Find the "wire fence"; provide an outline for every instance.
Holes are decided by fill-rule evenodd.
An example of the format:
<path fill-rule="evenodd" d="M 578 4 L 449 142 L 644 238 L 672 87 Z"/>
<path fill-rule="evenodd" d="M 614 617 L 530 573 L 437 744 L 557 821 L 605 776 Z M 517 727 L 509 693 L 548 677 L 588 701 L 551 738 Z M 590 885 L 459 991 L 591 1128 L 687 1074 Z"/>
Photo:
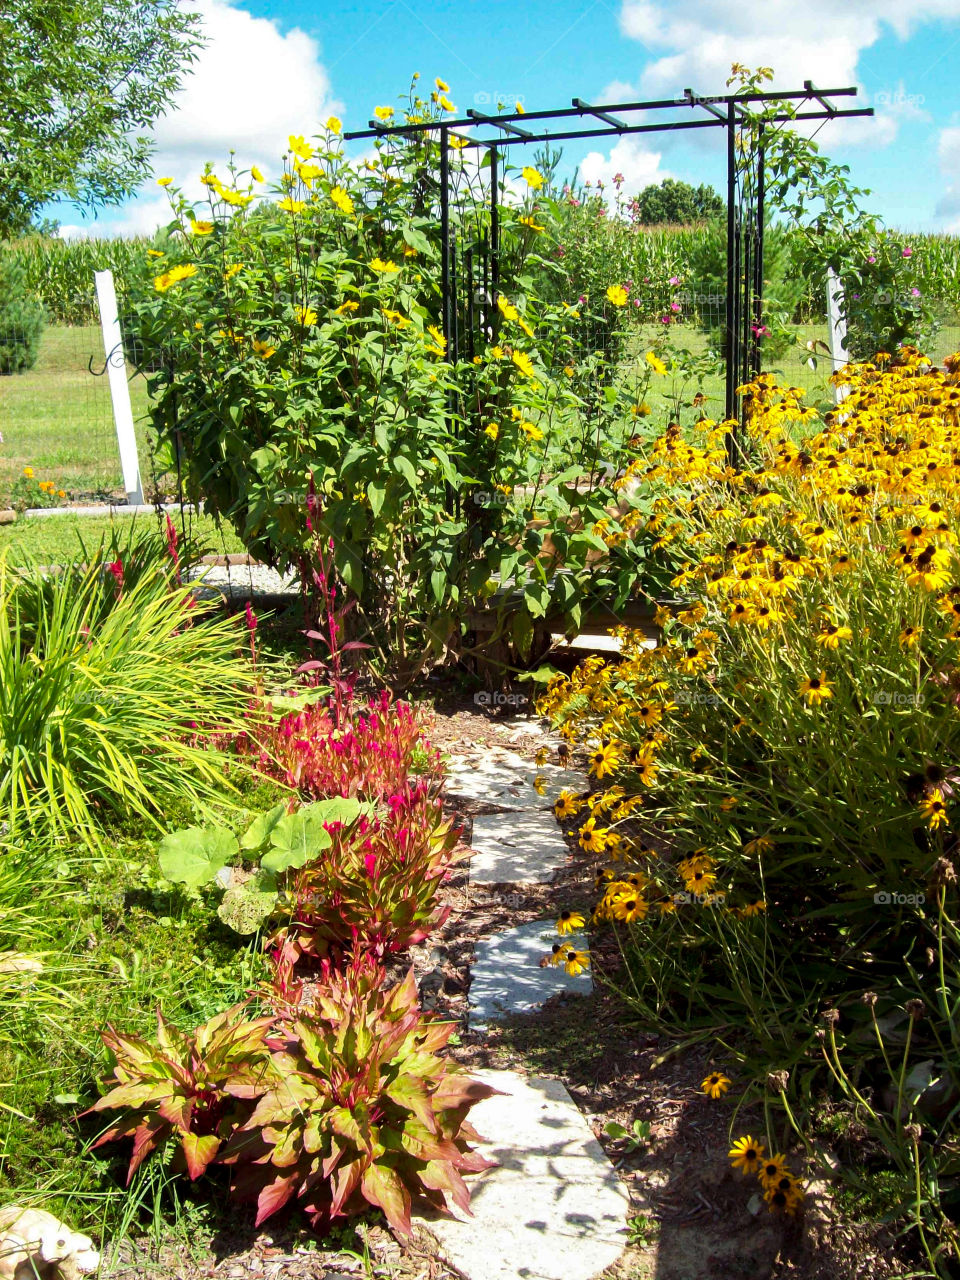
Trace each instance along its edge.
<path fill-rule="evenodd" d="M 29 504 L 50 505 L 67 502 L 102 502 L 126 500 L 101 330 L 97 323 L 68 324 L 47 323 L 35 344 L 34 335 L 5 324 L 2 340 L 14 347 L 35 348 L 35 358 L 27 366 L 0 379 L 0 497 L 14 497 Z M 144 486 L 152 488 L 151 478 L 162 479 L 151 460 L 155 452 L 148 423 L 148 392 L 145 378 L 128 365 L 128 377 Z M 89 284 L 91 314 L 97 313 L 92 277 Z"/>

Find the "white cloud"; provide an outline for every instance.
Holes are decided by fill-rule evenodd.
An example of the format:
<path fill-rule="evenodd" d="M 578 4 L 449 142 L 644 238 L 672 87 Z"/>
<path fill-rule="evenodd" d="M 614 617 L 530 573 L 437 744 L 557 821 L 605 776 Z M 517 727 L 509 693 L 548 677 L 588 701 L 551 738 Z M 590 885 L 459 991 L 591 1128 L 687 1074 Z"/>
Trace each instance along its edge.
<path fill-rule="evenodd" d="M 330 114 L 342 114 L 341 105 L 331 97 L 330 82 L 316 41 L 297 27 L 285 32 L 272 20 L 256 17 L 225 0 L 193 0 L 191 6 L 201 14 L 206 43 L 173 106 L 155 127 L 156 153 L 153 171 L 159 176 L 170 176 L 194 199 L 204 192 L 197 179 L 207 161 L 211 161 L 222 175 L 231 147 L 237 151 L 237 163 L 244 169 L 257 162 L 266 174 L 278 171 L 289 133 L 312 135 Z M 104 210 L 95 221 L 63 229 L 63 234 L 129 234 L 149 232 L 169 220 L 169 207 L 150 183 L 141 195 L 118 211 Z"/>
<path fill-rule="evenodd" d="M 798 88 L 809 77 L 822 89 L 857 84 L 859 56 L 880 38 L 886 26 L 905 39 L 917 25 L 939 18 L 960 19 L 957 0 L 805 0 L 803 4 L 790 0 L 694 0 L 623 0 L 619 23 L 624 34 L 640 42 L 650 57 L 635 87 L 643 97 L 671 97 L 688 85 L 700 93 L 724 93 L 732 62 L 774 68 L 776 89 Z M 825 126 L 820 137 L 831 144 L 864 142 L 884 146 L 895 138 L 899 120 L 922 109 L 922 86 L 904 86 L 902 82 L 876 93 L 877 119 L 837 121 Z M 865 105 L 860 99 L 848 105 Z"/>
<path fill-rule="evenodd" d="M 597 151 L 590 152 L 579 165 L 579 177 L 594 184 L 602 180 L 607 191 L 612 193 L 614 175 L 622 174 L 624 180 L 621 188 L 622 194 L 633 194 L 653 183 L 658 183 L 671 174 L 660 169 L 661 152 L 648 149 L 634 137 L 629 136 L 619 139 L 607 156 Z"/>
<path fill-rule="evenodd" d="M 948 182 L 943 190 L 935 210 L 937 216 L 948 220 L 944 229 L 956 233 L 960 233 L 960 126 L 948 126 L 940 131 L 938 142 L 938 157 L 941 170 Z"/>

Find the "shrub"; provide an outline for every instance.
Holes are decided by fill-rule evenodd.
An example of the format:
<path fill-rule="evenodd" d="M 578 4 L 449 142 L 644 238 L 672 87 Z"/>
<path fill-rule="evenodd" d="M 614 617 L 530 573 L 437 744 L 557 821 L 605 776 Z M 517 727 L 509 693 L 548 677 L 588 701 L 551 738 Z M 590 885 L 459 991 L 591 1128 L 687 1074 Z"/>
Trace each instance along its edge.
<path fill-rule="evenodd" d="M 344 160 L 336 120 L 315 140 L 292 139 L 282 181 L 269 192 L 252 173 L 205 174 L 210 206 L 200 210 L 173 192 L 174 232 L 149 294 L 137 303 L 140 341 L 165 369 L 152 379 L 154 425 L 165 438 L 181 440 L 189 494 L 232 522 L 250 551 L 281 566 L 294 566 L 308 585 L 322 550 L 333 548 L 333 586 L 341 603 L 352 602 L 348 635 L 372 646 L 371 660 L 389 663 L 402 680 L 462 645 L 466 611 L 501 587 L 521 589 L 524 609 L 514 639 L 528 652 L 535 620 L 552 612 L 576 627 L 583 600 L 635 590 L 643 556 L 614 555 L 592 525 L 608 517 L 611 537 L 619 533 L 613 482 L 623 477 L 644 392 L 655 376 L 647 364 L 611 387 L 606 361 L 590 350 L 586 377 L 575 376 L 580 315 L 574 299 L 537 296 L 528 267 L 547 255 L 552 203 L 541 194 L 542 176 L 528 165 L 523 198 L 502 207 L 503 259 L 494 343 L 452 362 L 439 326 L 440 250 L 434 203 L 438 143 L 428 137 L 383 140 L 374 159 L 355 167 Z M 478 194 L 462 198 L 454 215 L 465 236 L 486 217 Z M 573 481 L 600 474 L 605 483 L 588 508 Z M 438 118 L 440 108 L 414 97 L 407 110 L 411 118 Z M 619 304 L 604 298 L 591 308 L 616 326 Z"/>
<path fill-rule="evenodd" d="M 49 838 L 77 837 L 94 842 L 109 815 L 138 814 L 150 822 L 173 797 L 193 801 L 226 794 L 228 759 L 217 747 L 218 736 L 245 728 L 248 720 L 236 704 L 257 689 L 254 670 L 238 653 L 243 620 L 206 617 L 189 589 L 171 586 L 162 574 L 147 574 L 126 590 L 96 564 L 83 574 L 52 577 L 13 569 L 0 557 L 0 810 L 12 833 L 29 828 L 42 830 Z"/>
<path fill-rule="evenodd" d="M 35 364 L 45 323 L 44 308 L 29 291 L 23 266 L 15 254 L 5 249 L 0 254 L 0 375 L 15 374 L 31 368 Z"/>

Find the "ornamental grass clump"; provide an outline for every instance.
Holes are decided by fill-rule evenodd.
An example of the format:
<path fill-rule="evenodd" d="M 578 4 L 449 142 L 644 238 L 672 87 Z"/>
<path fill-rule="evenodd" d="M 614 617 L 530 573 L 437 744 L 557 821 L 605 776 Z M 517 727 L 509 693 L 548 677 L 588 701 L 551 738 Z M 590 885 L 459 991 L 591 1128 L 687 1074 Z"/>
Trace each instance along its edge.
<path fill-rule="evenodd" d="M 97 564 L 86 571 L 55 576 L 15 569 L 0 557 L 0 815 L 12 838 L 27 831 L 54 839 L 78 838 L 97 844 L 106 822 L 132 813 L 158 825 L 164 803 L 177 799 L 198 803 L 229 794 L 228 757 L 214 746 L 220 735 L 238 732 L 249 723 L 244 704 L 257 690 L 251 666 L 239 653 L 242 641 L 236 620 L 208 615 L 189 590 L 172 585 L 162 572 L 146 573 L 127 590 Z"/>

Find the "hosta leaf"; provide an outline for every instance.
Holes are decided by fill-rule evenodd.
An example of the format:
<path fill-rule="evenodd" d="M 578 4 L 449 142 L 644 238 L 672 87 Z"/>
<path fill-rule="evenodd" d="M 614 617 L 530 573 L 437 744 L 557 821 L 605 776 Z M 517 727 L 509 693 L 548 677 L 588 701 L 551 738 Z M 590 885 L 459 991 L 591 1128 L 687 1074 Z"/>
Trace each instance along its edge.
<path fill-rule="evenodd" d="M 191 827 L 166 835 L 159 845 L 159 861 L 163 875 L 168 879 L 192 889 L 198 889 L 214 881 L 218 873 L 237 852 L 237 840 L 230 831 L 217 827 L 206 828 Z"/>
<path fill-rule="evenodd" d="M 220 1145 L 219 1139 L 213 1135 L 198 1136 L 192 1133 L 186 1133 L 182 1135 L 181 1144 L 190 1177 L 194 1180 L 202 1175 L 210 1163 L 214 1160 Z"/>

